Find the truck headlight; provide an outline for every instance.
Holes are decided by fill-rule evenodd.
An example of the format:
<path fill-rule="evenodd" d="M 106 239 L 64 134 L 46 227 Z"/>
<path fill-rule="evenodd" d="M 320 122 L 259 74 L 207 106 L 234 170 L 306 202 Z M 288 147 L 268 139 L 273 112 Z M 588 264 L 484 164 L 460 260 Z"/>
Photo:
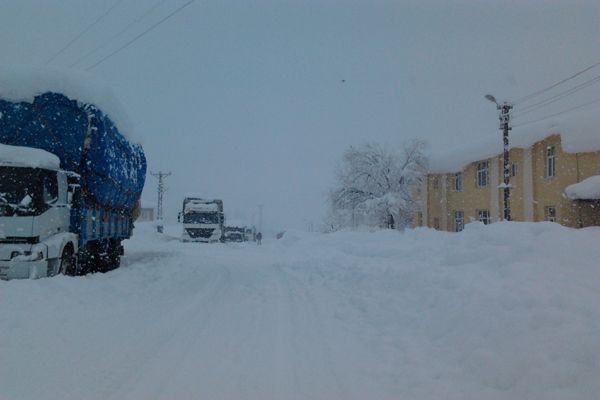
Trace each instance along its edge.
<path fill-rule="evenodd" d="M 11 252 L 11 259 L 19 258 L 15 261 L 38 261 L 43 259 L 44 257 L 43 252 L 39 252 L 32 254 L 32 252 L 30 251 L 15 251 Z"/>
<path fill-rule="evenodd" d="M 11 254 L 11 259 L 12 259 L 19 256 L 29 256 L 31 255 L 31 251 L 12 251 Z"/>

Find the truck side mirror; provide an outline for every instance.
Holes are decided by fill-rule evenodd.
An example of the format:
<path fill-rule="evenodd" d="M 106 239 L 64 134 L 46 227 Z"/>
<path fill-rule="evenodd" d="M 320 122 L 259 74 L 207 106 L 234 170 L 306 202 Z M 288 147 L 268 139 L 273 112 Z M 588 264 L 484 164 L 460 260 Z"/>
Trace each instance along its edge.
<path fill-rule="evenodd" d="M 68 204 L 72 204 L 73 198 L 75 194 L 76 191 L 79 190 L 80 186 L 79 184 L 69 184 L 68 187 L 67 198 Z"/>
<path fill-rule="evenodd" d="M 180 222 L 181 222 L 181 214 L 183 213 L 179 212 L 177 217 L 177 221 Z"/>

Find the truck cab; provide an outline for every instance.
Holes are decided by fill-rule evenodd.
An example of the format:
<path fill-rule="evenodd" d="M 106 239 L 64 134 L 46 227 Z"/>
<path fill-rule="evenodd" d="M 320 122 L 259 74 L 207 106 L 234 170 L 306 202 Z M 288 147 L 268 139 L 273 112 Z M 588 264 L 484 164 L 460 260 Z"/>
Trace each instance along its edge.
<path fill-rule="evenodd" d="M 60 169 L 58 158 L 42 150 L 3 145 L 0 154 L 0 279 L 31 278 L 56 275 L 60 270 L 61 263 L 65 250 L 71 258 L 77 252 L 77 235 L 70 232 L 70 214 L 68 173 Z"/>
<path fill-rule="evenodd" d="M 206 199 L 195 197 L 186 197 L 183 202 L 182 212 L 180 213 L 178 218 L 183 224 L 182 241 L 209 242 L 223 241 L 224 226 L 223 201 L 218 199 Z"/>

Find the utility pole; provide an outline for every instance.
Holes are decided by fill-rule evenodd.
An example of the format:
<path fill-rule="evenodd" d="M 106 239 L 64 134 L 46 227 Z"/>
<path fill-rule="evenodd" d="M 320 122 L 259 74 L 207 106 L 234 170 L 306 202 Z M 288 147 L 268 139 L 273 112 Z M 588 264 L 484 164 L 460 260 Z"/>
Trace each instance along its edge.
<path fill-rule="evenodd" d="M 511 170 L 509 156 L 509 131 L 512 129 L 509 125 L 510 119 L 510 112 L 512 107 L 509 103 L 505 102 L 497 108 L 499 109 L 500 128 L 503 132 L 503 147 L 504 145 L 503 154 L 504 177 L 503 184 L 504 216 L 505 221 L 511 221 L 510 206 L 510 182 Z"/>
<path fill-rule="evenodd" d="M 509 143 L 509 131 L 512 129 L 509 124 L 510 122 L 510 112 L 514 106 L 505 101 L 501 106 L 493 96 L 488 94 L 485 98 L 495 103 L 499 112 L 500 128 L 503 133 L 503 183 L 501 186 L 503 189 L 503 219 L 507 221 L 511 221 L 510 204 L 510 190 L 511 186 L 510 183 L 511 169 L 509 157 L 509 152 L 510 148 Z"/>
<path fill-rule="evenodd" d="M 263 227 L 263 206 L 261 203 L 259 206 L 258 204 L 259 220 L 259 232 L 264 235 L 264 233 L 262 233 Z"/>
<path fill-rule="evenodd" d="M 164 183 L 165 178 L 171 175 L 171 172 L 164 172 L 160 171 L 156 173 L 152 173 L 150 174 L 158 179 L 157 196 L 157 233 L 163 233 L 163 198 L 165 190 Z"/>

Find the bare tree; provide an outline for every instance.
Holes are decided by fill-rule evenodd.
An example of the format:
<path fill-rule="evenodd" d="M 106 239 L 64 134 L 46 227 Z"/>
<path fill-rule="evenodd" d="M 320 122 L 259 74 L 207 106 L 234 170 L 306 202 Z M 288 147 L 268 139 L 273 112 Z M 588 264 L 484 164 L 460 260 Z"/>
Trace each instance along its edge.
<path fill-rule="evenodd" d="M 362 225 L 396 228 L 401 229 L 409 225 L 417 204 L 415 195 L 425 175 L 427 168 L 427 158 L 425 154 L 426 142 L 414 140 L 403 145 L 398 153 L 374 143 L 366 144 L 360 147 L 350 147 L 344 153 L 336 174 L 336 185 L 329 191 L 330 212 L 328 217 L 331 223 L 332 229 Z"/>

